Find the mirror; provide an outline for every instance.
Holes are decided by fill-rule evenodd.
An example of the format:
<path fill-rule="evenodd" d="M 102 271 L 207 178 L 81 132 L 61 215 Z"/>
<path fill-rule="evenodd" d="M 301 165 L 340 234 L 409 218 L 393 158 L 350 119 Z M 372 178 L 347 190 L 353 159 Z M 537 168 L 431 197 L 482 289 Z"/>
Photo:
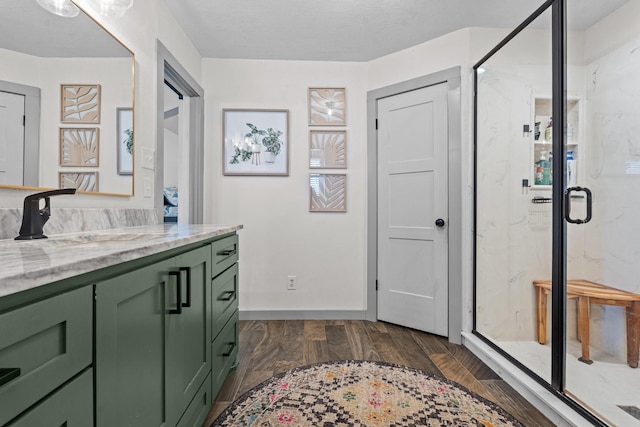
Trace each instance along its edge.
<path fill-rule="evenodd" d="M 74 18 L 61 17 L 48 12 L 39 6 L 35 0 L 3 0 L 3 22 L 0 28 L 0 61 L 3 65 L 0 69 L 0 188 L 49 188 L 72 187 L 84 192 L 128 196 L 133 195 L 133 148 L 134 56 L 132 52 L 82 11 Z"/>

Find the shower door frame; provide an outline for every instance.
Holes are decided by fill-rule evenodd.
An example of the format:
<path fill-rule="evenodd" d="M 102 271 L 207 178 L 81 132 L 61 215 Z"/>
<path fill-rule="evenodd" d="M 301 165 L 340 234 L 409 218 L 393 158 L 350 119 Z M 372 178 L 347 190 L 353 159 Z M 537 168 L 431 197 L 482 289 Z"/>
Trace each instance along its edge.
<path fill-rule="evenodd" d="M 481 66 L 543 13 L 552 8 L 552 114 L 555 125 L 552 130 L 552 152 L 562 154 L 553 156 L 554 182 L 552 188 L 552 295 L 551 318 L 551 382 L 546 381 L 477 330 L 476 316 L 477 292 L 477 235 L 473 234 L 473 308 L 473 334 L 495 350 L 579 413 L 592 424 L 603 427 L 607 425 L 592 413 L 565 394 L 566 366 L 566 295 L 567 223 L 565 219 L 564 193 L 566 189 L 567 179 L 565 134 L 567 95 L 567 64 L 566 57 L 567 37 L 566 0 L 548 0 L 543 4 L 478 62 L 473 66 L 474 78 L 474 230 L 477 230 L 478 140 L 478 70 Z"/>

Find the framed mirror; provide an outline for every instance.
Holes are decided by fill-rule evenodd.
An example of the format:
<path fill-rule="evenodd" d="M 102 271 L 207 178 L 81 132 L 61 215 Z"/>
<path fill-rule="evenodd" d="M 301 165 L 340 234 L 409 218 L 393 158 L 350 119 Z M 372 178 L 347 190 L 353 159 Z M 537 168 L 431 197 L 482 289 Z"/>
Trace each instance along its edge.
<path fill-rule="evenodd" d="M 0 69 L 0 188 L 20 188 L 41 189 L 73 186 L 83 192 L 127 196 L 133 195 L 133 177 L 134 55 L 129 49 L 81 10 L 76 17 L 60 17 L 41 8 L 35 0 L 3 0 L 3 23 L 0 27 L 0 61 L 3 65 Z"/>

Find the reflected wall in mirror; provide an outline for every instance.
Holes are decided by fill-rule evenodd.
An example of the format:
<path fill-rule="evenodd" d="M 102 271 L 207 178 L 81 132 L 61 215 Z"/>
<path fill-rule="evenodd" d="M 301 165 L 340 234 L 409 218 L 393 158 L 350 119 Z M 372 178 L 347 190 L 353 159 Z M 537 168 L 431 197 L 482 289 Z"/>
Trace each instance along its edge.
<path fill-rule="evenodd" d="M 134 98 L 134 60 L 132 52 L 83 12 L 72 18 L 61 17 L 48 12 L 39 6 L 35 0 L 3 0 L 3 22 L 0 28 L 0 61 L 3 65 L 0 69 L 0 187 L 11 188 L 22 187 L 55 188 L 59 186 L 61 174 L 68 176 L 91 173 L 101 194 L 133 195 L 133 175 L 118 173 L 118 148 L 121 143 L 118 125 L 118 111 L 125 109 L 133 112 Z M 62 96 L 65 87 L 99 88 L 99 105 L 93 106 L 99 113 L 98 119 L 88 122 L 63 120 L 65 105 L 70 101 Z M 63 138 L 74 132 L 86 133 L 93 130 L 99 135 L 99 144 L 86 150 L 96 150 L 96 164 L 86 163 L 79 169 L 60 156 L 65 152 L 60 148 L 70 143 Z"/>

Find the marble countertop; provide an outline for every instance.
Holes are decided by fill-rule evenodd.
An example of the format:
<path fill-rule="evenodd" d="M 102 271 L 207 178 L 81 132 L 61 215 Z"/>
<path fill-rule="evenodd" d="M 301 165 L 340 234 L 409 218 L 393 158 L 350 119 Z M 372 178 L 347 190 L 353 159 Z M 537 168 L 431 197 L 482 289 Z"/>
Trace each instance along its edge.
<path fill-rule="evenodd" d="M 173 225 L 162 225 L 119 228 L 90 232 L 49 235 L 49 239 L 43 239 L 26 241 L 0 240 L 0 297 L 31 289 L 57 281 L 158 253 L 182 246 L 240 230 L 242 225 Z"/>

